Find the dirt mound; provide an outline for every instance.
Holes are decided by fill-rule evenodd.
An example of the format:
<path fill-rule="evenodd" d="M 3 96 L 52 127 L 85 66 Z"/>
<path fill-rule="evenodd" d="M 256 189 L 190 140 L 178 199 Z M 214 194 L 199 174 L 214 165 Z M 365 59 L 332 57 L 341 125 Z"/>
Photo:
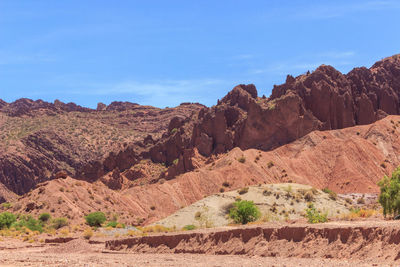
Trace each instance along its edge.
<path fill-rule="evenodd" d="M 259 209 L 261 213 L 261 220 L 265 221 L 275 221 L 292 220 L 304 218 L 305 210 L 311 201 L 315 208 L 323 214 L 326 213 L 328 217 L 337 217 L 350 212 L 344 200 L 328 194 L 309 186 L 290 183 L 285 184 L 272 184 L 268 185 L 247 187 L 237 190 L 210 196 L 194 203 L 155 223 L 170 228 L 182 229 L 185 225 L 193 225 L 197 227 L 219 227 L 227 225 L 232 222 L 228 217 L 229 210 L 237 199 L 248 200 L 252 201 Z"/>
<path fill-rule="evenodd" d="M 141 253 L 184 253 L 220 255 L 244 255 L 253 256 L 278 257 L 320 258 L 362 260 L 380 260 L 381 263 L 387 261 L 396 261 L 400 259 L 398 248 L 400 241 L 400 228 L 395 224 L 369 225 L 355 224 L 349 225 L 341 224 L 328 223 L 313 226 L 301 225 L 273 226 L 251 227 L 232 229 L 223 229 L 215 231 L 203 231 L 149 236 L 107 241 L 106 248 L 111 250 L 126 251 Z"/>

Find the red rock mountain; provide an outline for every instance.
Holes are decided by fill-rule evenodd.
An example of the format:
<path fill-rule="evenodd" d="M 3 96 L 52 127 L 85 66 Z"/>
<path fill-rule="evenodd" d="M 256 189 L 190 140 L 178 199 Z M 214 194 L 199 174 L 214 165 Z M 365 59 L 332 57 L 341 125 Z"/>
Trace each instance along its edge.
<path fill-rule="evenodd" d="M 357 68 L 345 75 L 329 66 L 322 65 L 314 71 L 297 77 L 288 76 L 285 84 L 275 86 L 269 98 L 258 97 L 255 85 L 238 85 L 214 106 L 210 108 L 194 104 L 185 104 L 173 109 L 162 110 L 130 103 L 116 102 L 108 106 L 99 103 L 97 111 L 86 109 L 73 104 L 51 103 L 23 99 L 10 104 L 0 101 L 0 128 L 8 133 L 0 137 L 3 141 L 0 162 L 0 180 L 7 188 L 19 194 L 26 192 L 39 182 L 54 178 L 57 171 L 65 170 L 73 177 L 93 182 L 99 179 L 111 188 L 122 188 L 125 179 L 135 180 L 146 177 L 145 183 L 154 182 L 164 177 L 169 179 L 205 165 L 216 156 L 238 147 L 243 150 L 252 148 L 269 151 L 294 141 L 316 130 L 331 130 L 372 123 L 390 114 L 399 114 L 400 74 L 400 56 L 396 55 L 377 62 L 370 68 Z M 151 167 L 140 168 L 143 161 L 150 162 Z M 46 128 L 40 123 L 26 123 L 35 120 L 46 122 Z M 154 172 L 154 166 L 166 166 L 168 169 L 159 168 Z"/>

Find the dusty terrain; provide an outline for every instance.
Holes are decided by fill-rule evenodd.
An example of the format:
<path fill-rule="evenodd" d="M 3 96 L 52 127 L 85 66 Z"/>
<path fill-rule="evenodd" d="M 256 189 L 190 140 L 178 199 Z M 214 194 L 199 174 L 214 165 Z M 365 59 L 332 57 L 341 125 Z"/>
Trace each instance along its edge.
<path fill-rule="evenodd" d="M 335 222 L 318 225 L 301 224 L 293 225 L 281 223 L 267 224 L 248 227 L 232 227 L 163 234 L 155 234 L 143 237 L 111 239 L 99 238 L 90 244 L 86 240 L 78 238 L 66 243 L 28 243 L 12 239 L 5 239 L 0 242 L 0 265 L 5 266 L 163 266 L 318 266 L 397 266 L 399 235 L 400 230 L 396 222 L 374 221 L 361 221 L 359 222 Z"/>

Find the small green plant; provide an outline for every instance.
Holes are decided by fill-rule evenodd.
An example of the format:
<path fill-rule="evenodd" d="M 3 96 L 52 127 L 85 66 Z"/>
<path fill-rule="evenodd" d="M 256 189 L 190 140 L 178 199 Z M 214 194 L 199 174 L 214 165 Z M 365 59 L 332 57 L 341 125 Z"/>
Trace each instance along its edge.
<path fill-rule="evenodd" d="M 178 130 L 177 128 L 173 128 L 171 131 L 171 134 L 175 134 Z"/>
<path fill-rule="evenodd" d="M 173 164 L 176 165 L 179 163 L 179 159 L 177 157 L 174 161 L 173 159 Z"/>
<path fill-rule="evenodd" d="M 248 193 L 249 187 L 245 187 L 240 189 L 239 188 L 238 193 L 241 195 Z"/>
<path fill-rule="evenodd" d="M 40 214 L 38 218 L 40 221 L 45 222 L 49 221 L 49 220 L 51 217 L 52 216 L 48 213 L 44 213 Z"/>
<path fill-rule="evenodd" d="M 181 229 L 186 230 L 193 230 L 197 228 L 193 225 L 186 225 Z"/>
<path fill-rule="evenodd" d="M 2 212 L 4 213 L 0 213 L 0 229 L 7 228 L 9 228 L 16 220 L 16 219 L 15 215 L 9 212 Z"/>
<path fill-rule="evenodd" d="M 233 207 L 230 209 L 229 213 L 229 217 L 235 221 L 233 222 L 244 224 L 255 221 L 261 216 L 261 214 L 258 208 L 254 203 L 253 201 L 240 200 L 235 202 Z"/>
<path fill-rule="evenodd" d="M 125 224 L 117 222 L 118 221 L 111 221 L 107 223 L 106 227 L 119 228 L 125 228 Z"/>
<path fill-rule="evenodd" d="M 325 189 L 322 189 L 322 191 L 328 194 L 330 199 L 335 200 L 337 199 L 337 194 L 333 191 L 327 188 L 323 188 Z"/>
<path fill-rule="evenodd" d="M 246 162 L 246 158 L 243 156 L 242 156 L 238 158 L 238 161 L 241 163 L 245 163 Z"/>
<path fill-rule="evenodd" d="M 327 215 L 326 213 L 322 214 L 318 211 L 315 208 L 313 204 L 310 204 L 308 208 L 305 210 L 306 214 L 306 218 L 307 218 L 309 223 L 322 223 L 327 222 Z"/>
<path fill-rule="evenodd" d="M 85 217 L 86 223 L 90 226 L 99 227 L 106 221 L 106 217 L 104 213 L 97 211 L 99 212 L 94 212 L 89 214 L 86 216 Z"/>
<path fill-rule="evenodd" d="M 52 220 L 52 227 L 55 229 L 59 229 L 63 227 L 68 225 L 68 221 L 67 219 L 63 217 L 58 217 L 60 218 L 56 218 Z"/>

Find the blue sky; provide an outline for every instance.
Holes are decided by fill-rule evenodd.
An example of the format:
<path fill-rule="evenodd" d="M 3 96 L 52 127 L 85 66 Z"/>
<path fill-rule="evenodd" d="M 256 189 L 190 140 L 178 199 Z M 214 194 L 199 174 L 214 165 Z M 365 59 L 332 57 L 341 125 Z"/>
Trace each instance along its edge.
<path fill-rule="evenodd" d="M 72 101 L 84 106 L 95 107 L 98 102 L 129 101 L 161 107 L 178 105 L 182 102 L 200 102 L 207 105 L 213 105 L 238 83 L 255 83 L 260 94 L 269 95 L 274 84 L 283 84 L 287 74 L 297 75 L 316 68 L 320 64 L 329 64 L 345 73 L 357 66 L 370 66 L 376 61 L 399 52 L 400 1 L 381 0 L 345 1 L 257 1 L 159 0 L 145 1 L 125 0 L 108 1 L 0 0 L 0 98 L 9 102 L 22 97 L 52 101 L 59 99 L 65 102 Z"/>

